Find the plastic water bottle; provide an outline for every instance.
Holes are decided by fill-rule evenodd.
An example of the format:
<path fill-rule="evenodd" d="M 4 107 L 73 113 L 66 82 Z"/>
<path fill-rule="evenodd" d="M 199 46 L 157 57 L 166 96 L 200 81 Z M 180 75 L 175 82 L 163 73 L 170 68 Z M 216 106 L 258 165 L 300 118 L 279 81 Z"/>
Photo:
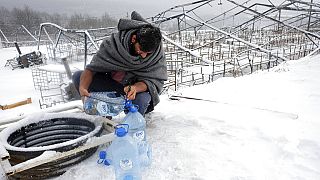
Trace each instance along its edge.
<path fill-rule="evenodd" d="M 122 112 L 124 109 L 125 100 L 123 96 L 115 92 L 91 92 L 89 97 L 86 97 L 84 104 L 84 111 L 88 114 L 92 115 L 109 116 L 115 116 Z"/>
<path fill-rule="evenodd" d="M 142 141 L 140 144 L 140 148 L 138 149 L 140 168 L 143 169 L 149 166 L 150 166 L 151 162 L 152 153 L 152 149 L 148 142 L 146 141 Z M 99 152 L 99 158 L 97 162 L 98 164 L 102 164 L 108 166 L 114 165 L 113 164 L 112 157 L 112 153 L 110 150 L 110 148 L 105 149 L 107 150 L 103 150 Z"/>
<path fill-rule="evenodd" d="M 144 118 L 138 111 L 138 107 L 133 104 L 132 103 L 131 101 L 127 101 L 126 105 L 125 106 L 128 111 L 128 112 L 124 118 L 123 123 L 129 125 L 129 135 L 131 135 L 135 141 L 140 142 L 146 140 L 146 136 L 145 132 L 146 122 Z"/>
<path fill-rule="evenodd" d="M 126 124 L 121 124 L 116 127 L 115 133 L 117 137 L 115 138 L 109 148 L 112 153 L 112 165 L 113 165 L 116 177 L 117 180 L 140 180 L 141 178 L 140 167 L 137 145 L 131 137 L 127 135 L 129 126 Z M 124 127 L 127 126 L 127 129 Z"/>
<path fill-rule="evenodd" d="M 129 134 L 134 140 L 137 144 L 138 147 L 139 157 L 141 167 L 145 167 L 150 165 L 151 163 L 151 147 L 146 140 L 146 131 L 145 133 L 146 123 L 145 119 L 138 111 L 138 107 L 134 105 L 133 105 L 131 101 L 127 101 L 125 107 L 128 111 L 127 115 L 124 118 L 124 119 L 123 123 L 129 125 Z"/>

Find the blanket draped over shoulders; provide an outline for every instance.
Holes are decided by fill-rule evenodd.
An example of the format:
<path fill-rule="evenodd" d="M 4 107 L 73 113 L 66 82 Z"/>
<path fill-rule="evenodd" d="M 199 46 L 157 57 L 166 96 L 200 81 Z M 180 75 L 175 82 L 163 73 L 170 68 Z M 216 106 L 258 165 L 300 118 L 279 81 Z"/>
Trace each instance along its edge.
<path fill-rule="evenodd" d="M 118 25 L 118 33 L 114 33 L 103 41 L 97 53 L 93 58 L 91 62 L 85 67 L 94 72 L 102 72 L 123 71 L 127 72 L 122 82 L 123 86 L 128 85 L 131 79 L 135 78 L 135 81 L 142 81 L 146 83 L 149 92 L 152 98 L 151 97 L 152 102 L 147 110 L 153 110 L 153 107 L 159 103 L 159 94 L 162 90 L 164 82 L 167 78 L 167 71 L 165 57 L 163 50 L 162 44 L 152 53 L 145 58 L 141 58 L 140 56 L 135 56 L 130 54 L 129 48 L 132 34 L 134 34 L 137 30 L 139 28 L 149 23 L 144 19 L 137 13 L 133 12 L 131 15 L 131 19 L 120 19 Z"/>

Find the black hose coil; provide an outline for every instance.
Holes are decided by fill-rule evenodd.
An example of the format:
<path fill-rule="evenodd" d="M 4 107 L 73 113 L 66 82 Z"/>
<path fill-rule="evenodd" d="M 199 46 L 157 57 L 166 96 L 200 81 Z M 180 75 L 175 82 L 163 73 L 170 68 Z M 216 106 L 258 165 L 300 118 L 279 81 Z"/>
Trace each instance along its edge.
<path fill-rule="evenodd" d="M 49 114 L 50 119 L 45 119 L 25 125 L 14 131 L 11 130 L 11 134 L 7 137 L 5 146 L 10 155 L 10 160 L 11 165 L 15 165 L 41 155 L 46 150 L 50 150 L 60 152 L 68 151 L 80 146 L 86 142 L 89 137 L 100 136 L 103 130 L 102 121 L 97 117 L 95 120 L 90 116 L 84 114 L 79 117 L 79 115 L 75 113 L 66 113 L 64 118 L 61 113 L 57 115 Z M 69 166 L 76 164 L 89 157 L 96 151 L 98 147 L 94 147 L 67 157 L 32 168 L 9 176 L 9 179 L 43 179 L 63 174 Z M 87 135 L 88 137 L 82 138 Z"/>

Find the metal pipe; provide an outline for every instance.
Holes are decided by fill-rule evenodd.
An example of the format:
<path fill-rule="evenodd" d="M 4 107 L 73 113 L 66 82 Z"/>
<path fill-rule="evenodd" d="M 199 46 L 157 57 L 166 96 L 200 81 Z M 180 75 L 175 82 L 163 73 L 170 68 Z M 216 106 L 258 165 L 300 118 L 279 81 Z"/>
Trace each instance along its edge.
<path fill-rule="evenodd" d="M 4 34 L 0 28 L 0 32 L 8 44 L 9 43 L 10 43 L 7 38 Z"/>
<path fill-rule="evenodd" d="M 202 23 L 204 25 L 221 33 L 226 35 L 227 36 L 237 40 L 254 48 L 266 53 L 271 53 L 271 54 L 272 56 L 277 57 L 285 61 L 286 61 L 290 60 L 284 57 L 280 57 L 276 55 L 272 54 L 271 51 L 270 51 L 255 44 L 249 42 L 237 37 L 238 36 L 233 35 L 230 33 L 226 32 L 222 30 L 220 30 L 220 29 L 210 25 L 210 24 L 200 21 L 190 16 L 186 15 L 188 17 L 198 22 L 198 23 Z"/>
<path fill-rule="evenodd" d="M 85 40 L 84 47 L 85 52 L 84 57 L 84 70 L 86 68 L 87 60 L 88 49 L 87 42 L 87 34 L 84 34 L 84 42 Z"/>
<path fill-rule="evenodd" d="M 311 12 L 312 8 L 313 0 L 311 0 L 310 8 L 309 13 L 308 23 L 307 27 L 307 31 L 309 31 L 310 27 L 311 17 Z"/>
<path fill-rule="evenodd" d="M 311 3 L 313 2 L 309 3 L 304 1 L 296 0 L 288 0 L 295 3 L 297 3 L 311 6 L 319 7 L 320 9 L 320 4 L 316 3 Z"/>
<path fill-rule="evenodd" d="M 21 25 L 32 38 L 36 40 L 34 41 L 37 41 L 37 38 L 33 36 L 27 28 L 23 25 Z"/>
<path fill-rule="evenodd" d="M 69 103 L 61 104 L 60 106 L 56 106 L 45 109 L 41 109 L 40 111 L 37 112 L 62 112 L 72 110 L 83 111 L 83 105 L 81 100 L 76 100 L 78 101 L 67 102 Z M 32 113 L 27 113 L 25 114 L 24 114 L 17 116 L 5 118 L 0 121 L 0 130 L 4 129 L 6 127 L 11 123 L 17 122 L 18 121 L 26 117 Z"/>
<path fill-rule="evenodd" d="M 88 37 L 91 42 L 94 46 L 96 50 L 99 50 L 99 48 L 95 43 L 91 36 L 86 29 L 85 31 L 83 31 Z"/>
<path fill-rule="evenodd" d="M 172 40 L 168 37 L 166 35 L 162 34 L 163 39 L 164 39 L 170 43 L 178 47 L 184 51 L 190 53 L 190 55 L 191 55 L 197 58 L 201 58 L 200 55 L 195 53 L 189 49 L 182 46 Z"/>
<path fill-rule="evenodd" d="M 312 33 L 308 31 L 302 29 L 291 25 L 283 22 L 271 17 L 265 15 L 249 8 L 247 8 L 247 7 L 237 3 L 232 0 L 226 0 L 228 1 L 243 8 L 252 12 L 259 15 L 260 16 L 262 16 L 268 19 L 279 23 L 280 24 L 282 24 L 289 27 L 294 28 L 294 29 L 299 31 L 307 35 L 313 36 L 314 37 L 318 39 L 320 39 L 320 36 L 314 33 Z"/>

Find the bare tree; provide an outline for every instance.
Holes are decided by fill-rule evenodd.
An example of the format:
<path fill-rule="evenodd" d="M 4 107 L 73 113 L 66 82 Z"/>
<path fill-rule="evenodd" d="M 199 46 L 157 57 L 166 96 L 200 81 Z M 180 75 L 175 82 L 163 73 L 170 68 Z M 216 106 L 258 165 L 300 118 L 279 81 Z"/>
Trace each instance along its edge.
<path fill-rule="evenodd" d="M 103 14 L 105 15 L 102 15 L 101 19 L 101 23 L 102 27 L 109 27 L 116 26 L 117 22 L 114 18 L 110 17 L 111 16 L 107 13 Z"/>

